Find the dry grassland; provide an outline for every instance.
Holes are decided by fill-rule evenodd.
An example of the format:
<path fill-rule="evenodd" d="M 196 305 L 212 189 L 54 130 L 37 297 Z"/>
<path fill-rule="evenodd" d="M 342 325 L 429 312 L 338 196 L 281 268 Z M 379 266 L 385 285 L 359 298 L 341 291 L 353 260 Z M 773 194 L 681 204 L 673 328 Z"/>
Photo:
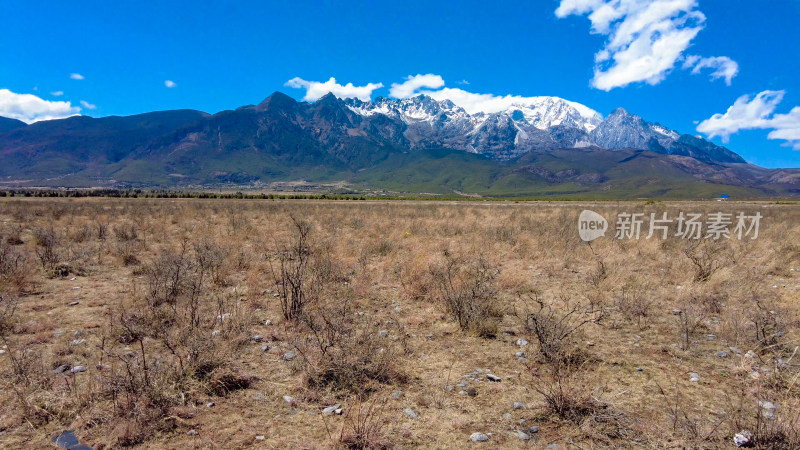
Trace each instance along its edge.
<path fill-rule="evenodd" d="M 144 447 L 152 448 L 542 448 L 553 443 L 565 448 L 731 448 L 734 434 L 748 429 L 759 448 L 800 447 L 800 334 L 800 207 L 796 204 L 715 202 L 653 203 L 495 203 L 95 199 L 4 199 L 0 204 L 0 405 L 0 448 L 53 448 L 52 437 L 72 428 L 80 441 L 94 448 Z M 588 245 L 577 236 L 577 215 L 587 207 L 611 219 L 619 212 L 685 213 L 724 211 L 762 214 L 758 238 L 688 241 L 681 238 L 617 240 L 610 233 Z M 472 433 L 486 433 L 489 442 L 472 443 Z M 341 413 L 323 414 L 324 407 L 341 404 Z"/>

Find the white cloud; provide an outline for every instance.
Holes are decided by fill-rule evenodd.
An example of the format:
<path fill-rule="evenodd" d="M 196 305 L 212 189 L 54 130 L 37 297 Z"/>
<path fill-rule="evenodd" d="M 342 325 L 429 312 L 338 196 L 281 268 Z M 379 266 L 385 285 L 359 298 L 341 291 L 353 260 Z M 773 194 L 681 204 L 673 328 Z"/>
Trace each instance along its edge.
<path fill-rule="evenodd" d="M 65 93 L 62 91 L 54 91 L 50 93 L 52 94 L 50 95 L 57 97 L 61 96 Z"/>
<path fill-rule="evenodd" d="M 445 82 L 441 76 L 432 74 L 418 74 L 414 76 L 409 75 L 403 83 L 392 83 L 389 93 L 391 97 L 403 99 L 414 95 L 416 91 L 422 88 L 438 89 L 444 86 Z"/>
<path fill-rule="evenodd" d="M 58 119 L 71 116 L 78 115 L 80 111 L 80 107 L 72 106 L 70 102 L 62 101 L 48 101 L 31 94 L 18 94 L 6 89 L 0 89 L 0 116 L 16 119 L 29 123 L 44 120 Z"/>
<path fill-rule="evenodd" d="M 340 98 L 357 98 L 363 101 L 369 101 L 373 91 L 382 87 L 383 83 L 369 83 L 364 86 L 354 86 L 351 82 L 344 85 L 338 84 L 332 76 L 327 82 L 309 81 L 296 77 L 284 83 L 287 87 L 307 89 L 303 101 L 314 101 L 329 93 L 331 93 Z"/>
<path fill-rule="evenodd" d="M 171 80 L 165 80 L 164 83 L 167 88 L 173 88 L 177 86 L 177 84 Z"/>
<path fill-rule="evenodd" d="M 710 138 L 718 136 L 722 138 L 723 142 L 728 142 L 730 135 L 734 134 L 741 130 L 752 129 L 771 129 L 768 135 L 768 139 L 783 140 L 787 141 L 785 145 L 792 147 L 796 150 L 800 150 L 800 107 L 795 106 L 788 114 L 773 114 L 775 109 L 782 100 L 785 92 L 765 90 L 753 97 L 746 95 L 740 96 L 724 114 L 718 113 L 698 124 L 697 131 L 705 134 Z"/>
<path fill-rule="evenodd" d="M 80 104 L 85 108 L 91 110 L 93 110 L 97 108 L 97 106 L 88 102 L 84 100 L 80 100 Z"/>
<path fill-rule="evenodd" d="M 526 97 L 514 95 L 499 96 L 492 94 L 482 94 L 469 92 L 459 88 L 451 88 L 445 87 L 435 90 L 425 89 L 426 85 L 421 84 L 411 92 L 401 91 L 405 96 L 404 98 L 422 94 L 429 96 L 438 101 L 449 100 L 470 114 L 481 113 L 493 113 L 507 110 L 514 105 L 532 105 L 541 102 L 545 97 Z M 572 106 L 576 108 L 581 114 L 587 117 L 600 116 L 597 112 L 581 104 L 573 102 L 567 102 Z M 437 75 L 429 75 L 428 80 L 442 79 Z M 406 77 L 407 84 L 415 77 Z M 396 88 L 397 84 L 393 84 L 393 89 L 396 93 Z M 431 85 L 438 85 L 438 83 L 431 83 Z"/>
<path fill-rule="evenodd" d="M 76 80 L 84 80 L 85 78 L 84 76 L 78 73 L 71 73 L 70 76 L 71 79 Z"/>
<path fill-rule="evenodd" d="M 608 36 L 605 46 L 595 54 L 594 76 L 591 83 L 593 87 L 607 91 L 641 81 L 653 85 L 662 81 L 671 70 L 703 26 L 706 17 L 697 9 L 697 0 L 562 0 L 555 12 L 557 17 L 562 18 L 572 15 L 587 15 L 592 24 L 592 33 Z"/>
<path fill-rule="evenodd" d="M 738 74 L 738 64 L 730 58 L 725 56 L 717 57 L 701 57 L 697 55 L 688 55 L 685 60 L 683 66 L 684 69 L 692 69 L 691 74 L 699 74 L 702 69 L 708 68 L 714 70 L 709 74 L 712 80 L 724 78 L 727 85 L 730 86 L 732 78 Z"/>

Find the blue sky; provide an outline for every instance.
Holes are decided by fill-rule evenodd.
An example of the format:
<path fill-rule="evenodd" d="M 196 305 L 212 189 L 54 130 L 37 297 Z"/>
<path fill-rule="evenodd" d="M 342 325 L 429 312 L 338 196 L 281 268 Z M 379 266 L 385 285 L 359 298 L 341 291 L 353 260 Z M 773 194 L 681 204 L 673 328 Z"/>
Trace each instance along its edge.
<path fill-rule="evenodd" d="M 323 1 L 263 2 L 174 1 L 168 2 L 45 2 L 6 0 L 0 3 L 0 52 L 0 115 L 34 119 L 79 113 L 95 116 L 134 114 L 154 110 L 189 108 L 213 112 L 258 102 L 277 89 L 302 100 L 307 91 L 285 85 L 292 78 L 322 83 L 335 76 L 337 84 L 360 86 L 382 83 L 383 87 L 366 91 L 370 96 L 389 95 L 391 85 L 417 74 L 438 75 L 452 92 L 528 96 L 551 95 L 581 103 L 607 116 L 616 106 L 684 133 L 710 135 L 751 162 L 768 167 L 800 167 L 800 120 L 800 85 L 800 0 L 743 1 L 659 0 L 464 1 L 344 2 Z M 668 13 L 654 16 L 658 6 Z"/>

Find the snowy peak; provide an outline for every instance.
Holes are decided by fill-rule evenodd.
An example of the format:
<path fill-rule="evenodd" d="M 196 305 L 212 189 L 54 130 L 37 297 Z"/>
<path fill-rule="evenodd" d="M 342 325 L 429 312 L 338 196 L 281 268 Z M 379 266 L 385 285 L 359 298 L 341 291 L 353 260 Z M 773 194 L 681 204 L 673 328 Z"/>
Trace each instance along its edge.
<path fill-rule="evenodd" d="M 731 162 L 743 161 L 736 154 L 706 141 L 701 145 L 660 124 L 648 122 L 641 117 L 630 113 L 623 108 L 617 108 L 604 119 L 599 113 L 584 105 L 557 97 L 500 97 L 480 103 L 460 106 L 448 99 L 437 100 L 429 95 L 420 95 L 398 100 L 381 97 L 366 102 L 356 99 L 340 100 L 349 111 L 369 122 L 383 116 L 394 122 L 400 131 L 392 131 L 393 135 L 402 134 L 402 145 L 414 150 L 427 148 L 442 147 L 483 154 L 499 160 L 511 159 L 532 151 L 547 151 L 561 148 L 596 147 L 607 149 L 639 149 L 668 154 L 675 154 Z"/>

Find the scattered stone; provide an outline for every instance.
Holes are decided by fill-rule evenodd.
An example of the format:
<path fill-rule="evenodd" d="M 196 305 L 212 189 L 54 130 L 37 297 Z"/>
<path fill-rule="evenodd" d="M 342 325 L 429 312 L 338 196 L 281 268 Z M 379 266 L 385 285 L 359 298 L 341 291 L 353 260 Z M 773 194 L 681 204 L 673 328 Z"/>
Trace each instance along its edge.
<path fill-rule="evenodd" d="M 78 346 L 83 345 L 86 343 L 85 339 L 74 339 L 69 342 L 70 346 Z"/>
<path fill-rule="evenodd" d="M 525 409 L 525 407 L 524 403 L 520 402 L 514 402 L 513 405 L 513 409 L 516 410 Z"/>
<path fill-rule="evenodd" d="M 260 335 L 256 335 L 252 338 L 254 342 L 259 343 L 259 342 L 263 341 L 263 337 Z"/>
<path fill-rule="evenodd" d="M 744 357 L 750 359 L 754 359 L 758 356 L 752 350 L 748 350 L 747 353 L 745 353 Z"/>
<path fill-rule="evenodd" d="M 261 346 L 261 350 L 264 352 L 268 352 L 271 348 L 270 346 L 265 344 Z"/>
<path fill-rule="evenodd" d="M 523 357 L 519 357 L 518 360 L 519 362 L 525 364 L 523 363 L 527 363 L 530 361 L 527 358 Z"/>
<path fill-rule="evenodd" d="M 682 314 L 682 310 L 680 309 L 675 309 L 671 311 L 673 315 L 678 315 Z"/>
<path fill-rule="evenodd" d="M 410 408 L 405 408 L 403 412 L 411 418 L 413 419 L 417 419 L 419 416 L 417 412 Z"/>
<path fill-rule="evenodd" d="M 447 391 L 451 391 L 454 390 L 455 387 L 452 385 L 447 385 L 443 388 Z"/>
<path fill-rule="evenodd" d="M 83 372 L 84 372 L 88 369 L 86 367 L 81 365 L 77 365 L 70 370 L 72 374 Z"/>
<path fill-rule="evenodd" d="M 736 347 L 732 347 L 732 346 L 728 348 L 732 353 L 737 355 L 741 355 L 743 354 L 742 350 L 741 350 Z"/>
<path fill-rule="evenodd" d="M 263 441 L 267 438 L 263 435 L 257 435 L 255 438 L 255 440 L 259 441 Z"/>
<path fill-rule="evenodd" d="M 517 437 L 525 441 L 530 440 L 530 435 L 527 434 L 522 431 L 518 430 L 516 432 Z"/>
<path fill-rule="evenodd" d="M 760 373 L 758 370 L 754 369 L 749 374 L 751 378 L 755 379 L 759 379 L 760 377 Z"/>
<path fill-rule="evenodd" d="M 341 411 L 341 405 L 339 404 L 335 404 L 335 405 L 327 407 L 322 410 L 322 414 L 325 415 L 329 415 L 338 414 L 336 410 Z"/>
<path fill-rule="evenodd" d="M 196 436 L 198 434 L 196 430 L 194 429 L 190 429 L 187 433 L 187 435 L 192 436 Z"/>
<path fill-rule="evenodd" d="M 516 341 L 516 345 L 520 347 L 523 347 L 528 345 L 530 343 L 525 339 L 523 339 L 521 338 Z"/>
<path fill-rule="evenodd" d="M 516 352 L 515 356 L 518 357 L 523 357 L 525 356 L 525 352 L 521 351 L 517 351 L 519 352 Z"/>
<path fill-rule="evenodd" d="M 546 449 L 551 450 L 556 450 L 560 448 L 559 444 L 550 444 L 548 445 L 547 445 Z"/>
<path fill-rule="evenodd" d="M 535 434 L 539 432 L 539 427 L 537 426 L 531 426 L 528 431 L 529 433 L 534 434 Z"/>
<path fill-rule="evenodd" d="M 507 420 L 511 419 L 512 415 L 509 413 L 504 413 L 502 416 L 503 419 Z"/>
<path fill-rule="evenodd" d="M 53 333 L 53 337 L 56 338 L 57 338 L 65 334 L 65 332 L 63 331 L 57 331 Z"/>
<path fill-rule="evenodd" d="M 215 402 L 209 402 L 204 405 L 208 408 L 212 408 L 212 407 L 216 406 Z"/>
<path fill-rule="evenodd" d="M 264 322 L 265 327 L 266 326 L 270 326 L 272 323 L 272 321 L 268 319 Z"/>
<path fill-rule="evenodd" d="M 464 388 L 468 386 L 469 384 L 469 382 L 465 380 L 463 380 L 457 385 L 460 387 Z"/>
<path fill-rule="evenodd" d="M 295 400 L 293 397 L 286 395 L 282 397 L 284 398 L 283 399 L 288 405 L 292 406 L 295 404 Z"/>
<path fill-rule="evenodd" d="M 69 365 L 63 364 L 65 365 L 61 365 L 54 369 L 53 372 L 55 374 L 60 374 L 65 372 L 70 369 L 70 365 Z"/>
<path fill-rule="evenodd" d="M 728 353 L 724 351 L 720 351 L 716 353 L 716 356 L 722 358 L 726 358 L 728 357 Z"/>
<path fill-rule="evenodd" d="M 392 398 L 397 399 L 401 398 L 403 396 L 403 392 L 401 391 L 396 391 L 398 392 L 394 392 L 391 396 Z"/>
<path fill-rule="evenodd" d="M 737 447 L 749 447 L 753 446 L 754 442 L 754 437 L 753 433 L 748 430 L 743 430 L 734 435 L 733 441 Z"/>
<path fill-rule="evenodd" d="M 220 330 L 213 330 L 211 334 L 212 337 L 216 337 L 220 335 L 221 334 Z"/>
<path fill-rule="evenodd" d="M 761 410 L 761 414 L 765 419 L 772 420 L 776 417 L 775 413 L 776 407 L 774 403 L 767 401 L 758 401 L 758 405 Z"/>
<path fill-rule="evenodd" d="M 433 334 L 430 334 L 426 335 L 426 338 L 429 339 L 433 339 L 434 337 L 434 335 Z"/>
<path fill-rule="evenodd" d="M 471 442 L 485 442 L 489 440 L 489 436 L 488 435 L 484 433 L 476 432 L 477 433 L 473 433 L 470 437 Z"/>
<path fill-rule="evenodd" d="M 477 390 L 474 388 L 468 388 L 465 392 L 467 393 L 465 394 L 471 397 L 476 397 L 477 395 Z"/>
<path fill-rule="evenodd" d="M 297 354 L 293 351 L 288 351 L 290 352 L 285 353 L 282 358 L 285 361 L 290 361 L 296 358 Z"/>
<path fill-rule="evenodd" d="M 68 304 L 68 306 L 75 306 L 79 305 L 80 302 L 78 301 L 73 301 Z"/>
<path fill-rule="evenodd" d="M 587 346 L 591 347 L 595 346 L 595 343 L 592 341 L 587 341 L 586 344 Z"/>
<path fill-rule="evenodd" d="M 706 337 L 706 341 L 713 341 L 715 340 L 717 336 L 713 334 L 708 334 Z"/>
<path fill-rule="evenodd" d="M 136 358 L 137 354 L 131 351 L 128 351 L 122 355 L 122 358 L 129 360 L 135 358 Z"/>
<path fill-rule="evenodd" d="M 640 367 L 636 367 L 635 370 L 639 372 L 642 372 L 643 370 L 644 369 Z"/>
<path fill-rule="evenodd" d="M 501 382 L 502 380 L 501 378 L 495 375 L 491 374 L 486 374 L 486 377 L 489 381 L 494 382 Z"/>
<path fill-rule="evenodd" d="M 386 330 L 382 330 L 378 332 L 378 336 L 382 338 L 384 338 L 388 337 L 388 331 Z"/>
<path fill-rule="evenodd" d="M 700 378 L 699 374 L 692 372 L 690 374 L 689 372 L 690 380 L 688 381 L 693 382 L 697 382 L 701 379 Z"/>

